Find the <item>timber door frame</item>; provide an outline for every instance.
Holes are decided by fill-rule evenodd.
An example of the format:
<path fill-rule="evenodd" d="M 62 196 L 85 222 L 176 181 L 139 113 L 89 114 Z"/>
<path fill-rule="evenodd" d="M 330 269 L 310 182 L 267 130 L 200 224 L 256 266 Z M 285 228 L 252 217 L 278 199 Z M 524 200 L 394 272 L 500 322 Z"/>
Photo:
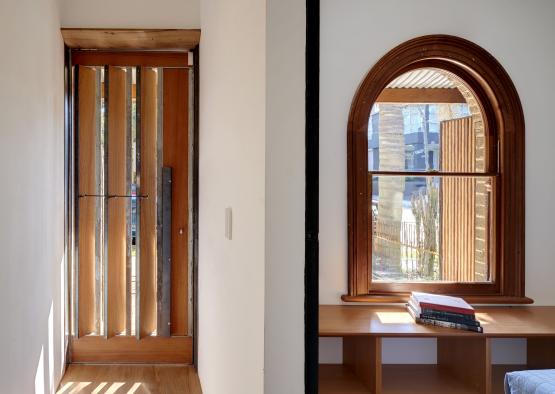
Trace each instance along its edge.
<path fill-rule="evenodd" d="M 140 349 L 132 343 L 133 337 L 115 337 L 103 349 L 107 356 L 98 362 L 118 362 L 118 349 L 124 347 L 130 351 L 131 357 L 125 361 L 136 362 L 156 362 L 160 355 L 158 349 L 167 354 L 172 349 L 178 348 L 184 350 L 180 357 L 168 357 L 162 362 L 183 363 L 198 365 L 198 292 L 197 288 L 198 262 L 198 161 L 198 113 L 199 50 L 197 41 L 195 47 L 186 49 L 193 55 L 193 65 L 190 69 L 193 74 L 193 90 L 192 101 L 189 105 L 193 115 L 189 134 L 193 139 L 190 159 L 189 182 L 190 191 L 189 208 L 191 215 L 190 237 L 191 241 L 189 253 L 192 261 L 189 282 L 192 287 L 192 314 L 192 324 L 190 321 L 190 336 L 185 336 L 179 341 L 168 341 L 168 338 L 154 337 L 142 338 L 144 345 Z M 66 343 L 69 362 L 88 361 L 72 358 L 72 350 L 79 346 L 83 354 L 99 345 L 90 338 L 81 338 L 77 343 L 72 336 L 71 322 L 75 317 L 69 302 L 71 294 L 70 281 L 72 274 L 71 269 L 77 255 L 77 228 L 75 227 L 77 215 L 76 211 L 78 194 L 77 189 L 78 182 L 77 161 L 77 135 L 75 92 L 73 76 L 71 71 L 74 65 L 73 57 L 78 53 L 66 45 L 65 50 L 65 152 L 66 174 L 65 180 L 66 194 L 66 265 L 65 274 L 67 286 L 66 301 Z M 163 53 L 149 51 L 150 57 L 155 59 L 161 55 L 167 55 L 170 60 L 172 55 L 167 51 Z M 133 56 L 136 52 L 122 52 L 123 57 Z M 88 55 L 83 52 L 79 56 Z"/>

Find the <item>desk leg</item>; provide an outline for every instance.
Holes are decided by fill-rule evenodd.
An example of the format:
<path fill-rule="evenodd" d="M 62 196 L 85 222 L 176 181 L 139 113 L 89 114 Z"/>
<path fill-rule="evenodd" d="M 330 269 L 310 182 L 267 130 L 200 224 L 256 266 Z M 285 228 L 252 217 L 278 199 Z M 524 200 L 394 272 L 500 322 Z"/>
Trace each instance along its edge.
<path fill-rule="evenodd" d="M 382 374 L 381 367 L 381 338 L 370 336 L 343 337 L 343 363 L 350 368 L 361 382 L 370 389 L 372 394 L 381 394 L 381 378 Z"/>
<path fill-rule="evenodd" d="M 530 369 L 548 369 L 555 368 L 555 338 L 545 337 L 527 338 L 527 367 Z"/>
<path fill-rule="evenodd" d="M 446 371 L 459 380 L 472 386 L 481 393 L 491 394 L 491 371 L 490 340 L 482 336 L 474 337 L 441 337 L 437 339 L 437 362 L 440 369 Z"/>

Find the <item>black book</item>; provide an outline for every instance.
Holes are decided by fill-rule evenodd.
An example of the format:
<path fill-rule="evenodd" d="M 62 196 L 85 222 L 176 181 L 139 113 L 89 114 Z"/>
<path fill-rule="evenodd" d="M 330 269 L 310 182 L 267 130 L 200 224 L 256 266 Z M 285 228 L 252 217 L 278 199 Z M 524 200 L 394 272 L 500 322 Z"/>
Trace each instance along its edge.
<path fill-rule="evenodd" d="M 434 319 L 423 318 L 419 317 L 415 310 L 414 310 L 410 304 L 407 304 L 407 308 L 410 315 L 414 318 L 415 322 L 422 324 L 436 326 L 440 327 L 457 329 L 461 330 L 477 332 L 478 333 L 482 333 L 483 331 L 482 327 L 478 326 L 473 326 L 466 324 L 462 324 L 445 321 L 438 320 Z"/>
<path fill-rule="evenodd" d="M 447 311 L 440 310 L 429 308 L 417 308 L 412 299 L 409 299 L 409 304 L 413 309 L 416 313 L 420 309 L 420 317 L 452 322 L 456 323 L 480 326 L 480 323 L 476 320 L 474 315 L 465 314 Z"/>
<path fill-rule="evenodd" d="M 442 311 L 436 311 L 427 309 L 429 310 L 422 310 L 422 313 L 420 315 L 421 318 L 432 319 L 449 322 L 479 327 L 481 322 L 475 319 L 471 319 L 464 317 L 457 316 L 454 314 L 447 313 Z"/>

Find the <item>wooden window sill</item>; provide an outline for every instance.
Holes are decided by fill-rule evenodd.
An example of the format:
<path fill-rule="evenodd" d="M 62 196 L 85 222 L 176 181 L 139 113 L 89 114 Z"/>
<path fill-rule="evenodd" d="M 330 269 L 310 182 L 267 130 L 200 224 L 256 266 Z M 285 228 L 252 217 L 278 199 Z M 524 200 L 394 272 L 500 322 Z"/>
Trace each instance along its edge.
<path fill-rule="evenodd" d="M 407 303 L 410 294 L 369 294 L 367 295 L 357 295 L 353 296 L 349 295 L 342 295 L 341 300 L 345 302 L 374 303 Z M 460 296 L 471 304 L 531 304 L 534 302 L 531 298 L 525 297 L 506 296 L 496 295 L 477 295 L 473 296 Z"/>

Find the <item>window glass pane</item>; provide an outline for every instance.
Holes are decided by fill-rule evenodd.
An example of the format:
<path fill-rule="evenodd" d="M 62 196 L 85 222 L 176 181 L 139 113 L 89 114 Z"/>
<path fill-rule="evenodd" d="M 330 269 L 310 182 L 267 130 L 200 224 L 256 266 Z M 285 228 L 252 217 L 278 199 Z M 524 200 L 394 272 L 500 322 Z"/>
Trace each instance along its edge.
<path fill-rule="evenodd" d="M 467 87 L 456 77 L 444 71 L 435 69 L 419 69 L 404 74 L 392 81 L 381 94 L 371 110 L 368 129 L 368 171 L 433 171 L 456 172 L 485 172 L 485 144 L 483 119 L 478 102 Z"/>
<path fill-rule="evenodd" d="M 450 177 L 431 176 L 425 177 L 391 176 L 372 176 L 371 225 L 372 247 L 372 282 L 490 282 L 490 272 L 488 262 L 488 246 L 490 242 L 490 197 L 493 177 Z"/>

